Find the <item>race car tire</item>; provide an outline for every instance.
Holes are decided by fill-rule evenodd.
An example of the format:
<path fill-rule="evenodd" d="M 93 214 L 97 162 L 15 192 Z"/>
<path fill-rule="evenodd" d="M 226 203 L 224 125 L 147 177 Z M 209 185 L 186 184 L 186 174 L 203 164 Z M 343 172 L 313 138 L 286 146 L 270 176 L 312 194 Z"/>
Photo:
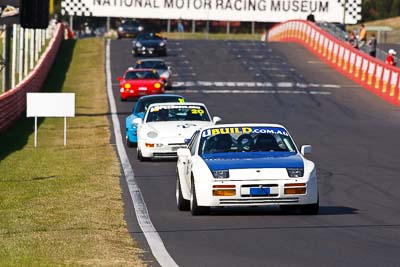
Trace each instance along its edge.
<path fill-rule="evenodd" d="M 209 214 L 210 210 L 210 207 L 202 206 L 198 206 L 197 202 L 197 198 L 196 193 L 195 186 L 193 178 L 192 179 L 190 199 L 190 206 L 191 214 L 194 216 L 201 215 L 205 215 Z"/>
<path fill-rule="evenodd" d="M 304 205 L 300 206 L 300 214 L 305 215 L 317 215 L 319 211 L 319 201 L 318 199 L 317 203 Z"/>
<path fill-rule="evenodd" d="M 125 99 L 121 97 L 122 98 L 120 98 L 122 102 L 124 102 L 128 99 Z"/>
<path fill-rule="evenodd" d="M 176 196 L 177 206 L 178 210 L 182 211 L 186 211 L 190 210 L 190 201 L 187 200 L 183 198 L 183 196 L 181 188 L 179 176 L 177 170 L 176 179 Z"/>
<path fill-rule="evenodd" d="M 150 159 L 146 157 L 143 157 L 141 152 L 138 148 L 137 153 L 137 158 L 138 160 L 144 162 L 142 161 L 147 161 Z"/>
<path fill-rule="evenodd" d="M 279 207 L 283 213 L 291 213 L 297 210 L 298 210 L 299 206 L 295 205 L 280 205 Z"/>
<path fill-rule="evenodd" d="M 136 142 L 132 142 L 128 139 L 130 138 L 127 138 L 126 141 L 127 146 L 130 147 L 137 147 L 137 143 Z"/>

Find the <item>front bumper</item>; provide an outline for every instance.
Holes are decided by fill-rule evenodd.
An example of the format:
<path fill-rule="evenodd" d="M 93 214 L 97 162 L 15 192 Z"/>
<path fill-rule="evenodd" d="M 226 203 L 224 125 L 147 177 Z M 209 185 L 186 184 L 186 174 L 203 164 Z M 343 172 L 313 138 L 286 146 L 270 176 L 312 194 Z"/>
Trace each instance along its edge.
<path fill-rule="evenodd" d="M 303 181 L 293 181 L 293 179 L 286 179 L 284 180 L 254 180 L 238 181 L 214 182 L 210 183 L 204 182 L 197 182 L 195 183 L 197 201 L 199 206 L 219 207 L 226 206 L 260 206 L 283 205 L 298 205 L 313 204 L 318 202 L 318 189 L 316 181 L 311 180 Z M 217 186 L 220 185 L 235 185 L 235 196 L 213 196 L 213 186 Z M 306 194 L 285 194 L 285 189 L 287 184 L 292 184 L 295 183 L 306 183 Z M 260 195 L 254 196 L 250 195 L 250 188 L 269 188 L 269 195 Z"/>
<path fill-rule="evenodd" d="M 135 98 L 146 95 L 161 94 L 164 92 L 164 88 L 162 87 L 159 89 L 152 89 L 142 90 L 144 91 L 134 89 L 130 90 L 126 90 L 122 88 L 120 90 L 120 95 L 121 99 Z"/>
<path fill-rule="evenodd" d="M 132 49 L 132 54 L 137 55 L 162 55 L 166 53 L 166 47 L 146 47 L 142 46 L 144 47 L 136 48 L 136 47 Z"/>
<path fill-rule="evenodd" d="M 180 148 L 185 148 L 188 146 L 184 143 L 177 142 L 175 143 L 165 143 L 160 146 L 150 147 L 146 147 L 146 145 L 141 145 L 141 152 L 143 157 L 150 158 L 158 158 L 162 159 L 163 158 L 177 158 L 177 149 Z"/>

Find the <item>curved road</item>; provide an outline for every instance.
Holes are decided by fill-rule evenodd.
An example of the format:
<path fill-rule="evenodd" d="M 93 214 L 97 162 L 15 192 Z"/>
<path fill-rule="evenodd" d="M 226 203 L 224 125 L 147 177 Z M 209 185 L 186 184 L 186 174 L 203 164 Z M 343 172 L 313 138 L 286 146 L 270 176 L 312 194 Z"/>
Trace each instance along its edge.
<path fill-rule="evenodd" d="M 173 259 L 181 266 L 399 266 L 398 256 L 400 249 L 400 113 L 400 109 L 386 103 L 329 68 L 303 48 L 295 44 L 266 43 L 246 41 L 171 41 L 169 43 L 169 55 L 166 59 L 172 66 L 176 74 L 174 92 L 180 93 L 192 101 L 204 102 L 212 114 L 222 117 L 224 123 L 239 122 L 272 122 L 281 123 L 287 127 L 298 145 L 313 144 L 313 153 L 309 157 L 317 163 L 320 193 L 320 214 L 316 216 L 284 215 L 276 208 L 250 208 L 214 209 L 210 216 L 192 217 L 189 212 L 178 212 L 175 202 L 175 161 L 140 162 L 136 160 L 136 149 L 126 148 L 153 223 Z M 119 40 L 111 42 L 111 65 L 113 85 L 122 132 L 125 125 L 125 118 L 134 106 L 134 102 L 119 102 L 117 77 L 135 61 L 130 54 L 130 40 Z M 129 230 L 145 251 L 144 256 L 151 266 L 157 266 L 139 229 L 123 176 L 121 182 Z"/>

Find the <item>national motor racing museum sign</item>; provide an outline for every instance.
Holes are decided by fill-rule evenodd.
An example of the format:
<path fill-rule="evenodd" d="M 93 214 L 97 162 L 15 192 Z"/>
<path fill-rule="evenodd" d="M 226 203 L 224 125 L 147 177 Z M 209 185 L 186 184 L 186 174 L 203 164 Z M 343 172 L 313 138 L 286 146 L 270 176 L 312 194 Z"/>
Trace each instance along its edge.
<path fill-rule="evenodd" d="M 347 24 L 354 24 L 361 19 L 361 0 L 62 0 L 62 15 L 92 16 L 103 17 L 128 17 L 137 18 L 170 19 L 205 20 L 238 21 L 278 22 L 292 19 L 305 19 L 310 13 L 314 14 L 316 20 L 331 22 L 343 22 L 344 17 Z"/>

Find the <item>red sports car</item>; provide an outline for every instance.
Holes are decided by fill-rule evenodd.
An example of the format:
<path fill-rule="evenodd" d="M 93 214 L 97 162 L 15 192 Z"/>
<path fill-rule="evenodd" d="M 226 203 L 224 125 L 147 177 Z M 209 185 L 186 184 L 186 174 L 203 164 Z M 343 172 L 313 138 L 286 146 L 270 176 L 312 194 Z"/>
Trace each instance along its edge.
<path fill-rule="evenodd" d="M 164 93 L 164 83 L 159 75 L 156 70 L 148 69 L 134 69 L 130 68 L 125 72 L 123 77 L 118 77 L 117 79 L 120 83 L 120 93 L 121 101 L 125 101 L 129 98 L 136 98 L 144 95 L 159 94 Z"/>

